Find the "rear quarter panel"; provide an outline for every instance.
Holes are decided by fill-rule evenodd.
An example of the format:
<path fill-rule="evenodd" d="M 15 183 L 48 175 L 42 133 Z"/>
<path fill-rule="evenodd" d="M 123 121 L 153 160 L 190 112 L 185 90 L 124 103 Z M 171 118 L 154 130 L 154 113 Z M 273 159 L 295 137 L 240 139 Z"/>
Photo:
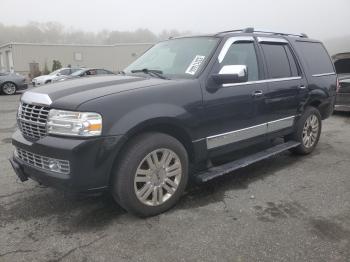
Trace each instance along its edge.
<path fill-rule="evenodd" d="M 337 78 L 332 60 L 323 44 L 318 41 L 310 39 L 306 39 L 301 41 L 299 40 L 290 41 L 296 55 L 302 68 L 303 77 L 305 77 L 308 86 L 309 94 L 305 104 L 303 108 L 311 104 L 315 103 L 321 103 L 323 112 L 321 112 L 324 118 L 328 117 L 333 109 L 334 102 L 336 94 L 336 86 Z M 332 72 L 320 72 L 320 74 L 316 74 L 310 70 L 310 67 L 307 63 L 306 59 L 300 51 L 296 45 L 298 41 L 303 42 L 320 43 L 326 52 L 329 60 L 329 63 L 332 64 L 331 69 Z"/>

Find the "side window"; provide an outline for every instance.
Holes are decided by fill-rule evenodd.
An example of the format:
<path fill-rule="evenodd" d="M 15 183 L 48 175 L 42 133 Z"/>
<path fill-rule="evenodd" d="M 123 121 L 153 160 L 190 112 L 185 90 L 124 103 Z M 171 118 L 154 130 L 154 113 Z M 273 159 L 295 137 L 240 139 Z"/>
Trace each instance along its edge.
<path fill-rule="evenodd" d="M 288 46 L 283 44 L 278 44 L 272 43 L 274 44 L 261 44 L 264 54 L 268 69 L 269 74 L 269 78 L 283 78 L 290 77 L 298 75 L 297 67 L 294 59 L 288 59 L 293 58 Z"/>
<path fill-rule="evenodd" d="M 333 64 L 327 52 L 321 43 L 315 42 L 303 42 L 300 41 L 296 42 L 296 47 L 301 55 L 304 62 L 305 62 L 307 67 L 312 75 L 318 74 L 333 73 L 334 71 Z"/>
<path fill-rule="evenodd" d="M 70 70 L 68 69 L 63 69 L 65 70 L 61 70 L 60 73 L 62 75 L 69 75 L 70 74 Z"/>
<path fill-rule="evenodd" d="M 239 43 L 240 42 L 232 44 L 223 60 L 221 64 L 221 67 L 225 65 L 246 65 L 248 70 L 248 81 L 254 81 L 259 79 L 259 75 L 257 58 L 255 50 L 254 43 L 250 42 L 245 42 Z"/>
<path fill-rule="evenodd" d="M 105 74 L 109 74 L 109 72 L 105 70 L 102 69 L 98 69 L 97 72 L 97 74 L 101 75 Z"/>
<path fill-rule="evenodd" d="M 93 70 L 88 70 L 86 73 L 86 75 L 96 75 L 96 70 L 92 69 Z"/>

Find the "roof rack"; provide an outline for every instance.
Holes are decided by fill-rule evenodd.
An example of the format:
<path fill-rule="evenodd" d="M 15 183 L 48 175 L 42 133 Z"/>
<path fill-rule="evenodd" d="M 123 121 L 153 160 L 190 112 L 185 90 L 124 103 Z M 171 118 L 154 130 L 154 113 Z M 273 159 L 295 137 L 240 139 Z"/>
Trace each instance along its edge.
<path fill-rule="evenodd" d="M 284 33 L 268 31 L 255 30 L 253 27 L 247 27 L 249 28 L 242 29 L 230 30 L 217 33 L 216 35 L 228 33 L 233 33 L 237 32 L 246 33 L 256 33 L 269 34 L 276 35 L 289 36 L 293 36 L 305 38 L 309 38 L 308 37 L 306 34 L 302 33 L 298 34 Z"/>

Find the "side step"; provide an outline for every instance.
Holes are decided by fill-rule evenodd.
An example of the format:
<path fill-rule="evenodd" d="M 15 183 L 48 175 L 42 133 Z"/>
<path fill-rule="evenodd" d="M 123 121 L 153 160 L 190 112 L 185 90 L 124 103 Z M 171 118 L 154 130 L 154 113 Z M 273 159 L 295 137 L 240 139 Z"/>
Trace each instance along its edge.
<path fill-rule="evenodd" d="M 274 146 L 254 154 L 233 161 L 219 166 L 215 166 L 199 173 L 196 177 L 197 182 L 206 182 L 217 177 L 224 175 L 239 169 L 268 158 L 285 151 L 289 149 L 294 148 L 300 145 L 300 143 L 295 141 L 288 141 L 288 142 Z"/>

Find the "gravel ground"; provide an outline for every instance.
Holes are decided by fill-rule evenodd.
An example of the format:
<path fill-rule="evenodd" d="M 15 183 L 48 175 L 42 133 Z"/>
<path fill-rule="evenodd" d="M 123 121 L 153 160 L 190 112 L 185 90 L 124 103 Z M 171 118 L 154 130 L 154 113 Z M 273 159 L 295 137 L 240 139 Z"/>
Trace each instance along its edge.
<path fill-rule="evenodd" d="M 22 183 L 18 181 L 7 160 L 13 151 L 10 137 L 15 128 L 15 115 L 20 95 L 10 97 L 0 96 L 0 258 L 0 262 L 7 261 L 299 261 L 350 261 L 350 114 L 337 114 L 323 122 L 323 131 L 319 145 L 313 154 L 305 157 L 299 157 L 285 153 L 206 184 L 191 187 L 176 207 L 164 214 L 148 219 L 139 219 L 128 214 L 115 204 L 109 195 L 90 197 L 68 195 L 58 191 L 40 186 L 32 181 Z"/>

